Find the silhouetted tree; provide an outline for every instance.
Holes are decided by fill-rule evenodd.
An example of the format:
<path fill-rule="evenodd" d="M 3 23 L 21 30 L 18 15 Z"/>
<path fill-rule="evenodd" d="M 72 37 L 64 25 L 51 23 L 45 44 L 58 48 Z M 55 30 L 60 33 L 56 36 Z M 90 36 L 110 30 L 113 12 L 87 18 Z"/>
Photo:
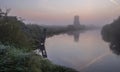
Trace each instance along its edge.
<path fill-rule="evenodd" d="M 8 10 L 5 12 L 1 12 L 0 15 L 1 16 L 0 19 L 0 41 L 4 44 L 12 44 L 16 46 L 17 46 L 21 47 L 19 46 L 24 47 L 29 46 L 29 43 L 25 33 L 22 29 L 22 27 L 24 24 L 24 23 L 18 20 L 17 17 L 10 16 L 6 16 L 8 15 Z"/>
<path fill-rule="evenodd" d="M 103 39 L 104 41 L 105 39 L 105 41 L 110 43 L 110 48 L 115 54 L 120 55 L 120 17 L 116 20 L 112 22 L 114 23 L 109 24 L 104 26 L 101 32 Z"/>

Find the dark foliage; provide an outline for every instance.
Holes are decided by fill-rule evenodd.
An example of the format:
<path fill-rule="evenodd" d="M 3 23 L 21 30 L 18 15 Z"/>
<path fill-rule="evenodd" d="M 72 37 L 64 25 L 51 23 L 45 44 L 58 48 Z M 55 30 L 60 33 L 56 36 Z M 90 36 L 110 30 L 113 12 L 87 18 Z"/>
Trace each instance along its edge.
<path fill-rule="evenodd" d="M 49 60 L 45 59 L 44 59 L 40 56 L 33 53 L 28 52 L 25 50 L 13 47 L 14 46 L 7 46 L 0 44 L 0 72 L 78 72 L 73 69 L 68 68 L 52 64 Z"/>
<path fill-rule="evenodd" d="M 44 27 L 43 27 L 36 25 L 26 25 L 21 21 L 16 18 L 18 17 L 8 16 L 7 17 L 7 12 L 5 13 L 0 10 L 0 72 L 77 72 L 73 69 L 72 69 L 56 65 L 52 64 L 49 60 L 45 59 L 38 55 L 36 55 L 33 51 L 32 53 L 30 49 L 29 51 L 29 48 L 33 50 L 32 51 L 34 50 L 33 47 L 37 48 L 37 45 L 40 43 L 35 44 L 36 40 L 38 40 L 42 33 L 41 32 Z M 49 29 L 48 32 L 49 34 Z"/>
<path fill-rule="evenodd" d="M 105 41 L 110 43 L 110 48 L 115 54 L 120 55 L 120 17 L 116 20 L 112 22 L 114 23 L 109 24 L 104 26 L 101 32 L 103 39 L 104 41 L 105 39 Z"/>
<path fill-rule="evenodd" d="M 10 44 L 14 45 L 18 47 L 29 47 L 30 45 L 29 40 L 25 32 L 27 30 L 23 30 L 25 29 L 25 24 L 17 19 L 16 17 L 10 16 L 4 17 L 4 16 L 0 18 L 0 41 L 4 44 Z"/>

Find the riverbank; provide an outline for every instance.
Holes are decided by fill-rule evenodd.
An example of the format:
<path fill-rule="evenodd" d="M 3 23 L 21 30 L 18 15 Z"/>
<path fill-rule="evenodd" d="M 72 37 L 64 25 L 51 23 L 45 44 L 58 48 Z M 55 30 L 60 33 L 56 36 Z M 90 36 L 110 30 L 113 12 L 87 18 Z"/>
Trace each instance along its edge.
<path fill-rule="evenodd" d="M 76 70 L 69 68 L 57 65 L 56 65 L 52 63 L 47 59 L 45 59 L 40 56 L 35 54 L 34 52 L 33 54 L 33 50 L 37 49 L 38 48 L 38 44 L 35 44 L 36 40 L 39 40 L 39 36 L 41 36 L 41 31 L 42 27 L 39 27 L 37 28 L 33 26 L 31 29 L 23 22 L 17 19 L 17 17 L 12 16 L 8 16 L 4 15 L 4 11 L 1 15 L 0 13 L 0 32 L 1 30 L 0 35 L 0 72 L 77 72 Z"/>
<path fill-rule="evenodd" d="M 0 72 L 77 72 L 76 70 L 69 68 L 57 65 L 56 65 L 52 63 L 47 59 L 42 58 L 41 56 L 37 55 L 34 53 L 30 52 L 26 49 L 20 49 L 13 46 L 6 45 L 0 44 L 0 55 L 1 53 L 0 58 Z"/>

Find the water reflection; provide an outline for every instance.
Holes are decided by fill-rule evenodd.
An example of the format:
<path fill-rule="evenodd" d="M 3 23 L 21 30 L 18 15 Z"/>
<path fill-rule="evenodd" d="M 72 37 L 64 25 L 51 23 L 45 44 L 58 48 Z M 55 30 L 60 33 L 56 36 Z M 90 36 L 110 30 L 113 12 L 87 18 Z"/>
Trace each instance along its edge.
<path fill-rule="evenodd" d="M 108 67 L 113 65 L 117 67 L 120 66 L 120 64 L 117 63 L 120 61 L 120 59 L 116 60 L 115 56 L 110 55 L 112 54 L 109 50 L 108 43 L 104 42 L 101 37 L 99 29 L 98 31 L 95 30 L 93 31 L 79 32 L 66 34 L 58 35 L 47 39 L 46 42 L 46 47 L 48 56 L 48 60 L 49 58 L 53 63 L 69 67 L 73 68 L 81 72 L 99 72 L 97 71 L 104 72 L 113 72 L 108 70 L 115 70 L 115 68 L 109 68 L 111 67 Z M 73 41 L 73 37 L 72 36 L 76 35 L 76 33 L 81 37 L 78 37 L 78 42 Z M 119 68 L 116 70 L 120 70 Z M 119 65 L 116 65 L 117 64 Z"/>
<path fill-rule="evenodd" d="M 79 42 L 80 33 L 84 32 L 82 31 L 71 31 L 67 33 L 69 35 L 74 37 L 74 41 L 76 42 Z"/>
<path fill-rule="evenodd" d="M 38 48 L 39 49 L 35 50 L 36 53 L 40 55 L 44 58 L 47 58 L 47 52 L 45 46 L 45 44 L 46 40 L 45 42 L 46 38 L 46 34 L 43 30 L 43 32 L 39 40 L 36 40 L 37 46 L 38 44 Z M 64 33 L 70 36 L 73 36 L 74 37 L 74 41 L 77 42 L 79 42 L 80 33 L 83 33 L 85 31 L 81 31 L 77 30 L 79 31 L 72 31 Z"/>

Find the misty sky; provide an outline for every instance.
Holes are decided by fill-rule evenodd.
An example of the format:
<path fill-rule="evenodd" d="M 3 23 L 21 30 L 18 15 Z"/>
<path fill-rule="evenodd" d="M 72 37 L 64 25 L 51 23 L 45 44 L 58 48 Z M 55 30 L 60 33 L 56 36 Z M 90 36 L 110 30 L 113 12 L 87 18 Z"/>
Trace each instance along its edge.
<path fill-rule="evenodd" d="M 52 25 L 52 24 L 57 25 L 64 25 L 71 24 L 73 23 L 73 19 L 74 15 L 79 15 L 80 17 L 80 22 L 81 24 L 85 24 L 89 25 L 90 24 L 94 24 L 101 25 L 106 24 L 111 22 L 119 16 L 120 16 L 120 0 L 0 0 L 0 8 L 4 9 L 8 8 L 12 8 L 11 9 L 10 15 L 18 16 L 24 18 L 26 22 L 33 23 L 43 24 Z"/>

